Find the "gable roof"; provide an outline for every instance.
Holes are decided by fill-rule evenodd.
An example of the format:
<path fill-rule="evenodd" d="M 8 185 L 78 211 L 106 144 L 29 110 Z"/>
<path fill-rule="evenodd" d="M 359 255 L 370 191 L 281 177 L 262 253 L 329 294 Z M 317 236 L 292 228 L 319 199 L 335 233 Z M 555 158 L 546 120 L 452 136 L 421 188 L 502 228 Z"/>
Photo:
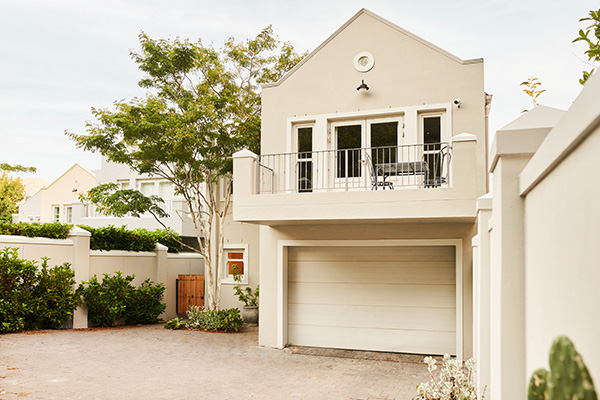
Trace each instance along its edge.
<path fill-rule="evenodd" d="M 335 38 L 359 17 L 364 14 L 373 18 L 414 40 L 424 45 L 462 65 L 478 63 L 483 63 L 483 58 L 463 60 L 426 40 L 410 32 L 391 22 L 364 8 L 362 8 L 344 24 L 316 48 L 305 57 L 295 66 L 276 82 L 262 85 L 265 88 L 278 86 L 283 82 L 317 53 Z"/>
<path fill-rule="evenodd" d="M 72 170 L 78 167 L 79 168 L 84 172 L 90 175 L 90 177 L 95 178 L 95 173 L 77 163 L 75 163 L 75 164 L 62 174 L 49 185 L 41 189 L 42 190 L 46 190 L 53 186 L 53 185 L 59 181 L 68 173 Z"/>

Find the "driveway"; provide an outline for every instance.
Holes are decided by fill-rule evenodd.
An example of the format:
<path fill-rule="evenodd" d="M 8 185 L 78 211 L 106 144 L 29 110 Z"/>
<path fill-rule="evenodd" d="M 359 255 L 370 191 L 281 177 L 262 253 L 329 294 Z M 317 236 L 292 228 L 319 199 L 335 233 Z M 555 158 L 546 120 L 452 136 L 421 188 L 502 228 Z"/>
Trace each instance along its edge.
<path fill-rule="evenodd" d="M 212 399 L 410 399 L 416 395 L 415 386 L 429 377 L 424 364 L 410 357 L 400 361 L 389 361 L 345 358 L 314 355 L 304 349 L 297 351 L 266 348 L 257 346 L 257 327 L 246 327 L 239 333 L 209 333 L 198 331 L 175 331 L 163 329 L 163 325 L 150 325 L 107 329 L 48 331 L 2 335 L 0 339 L 0 399 Z"/>

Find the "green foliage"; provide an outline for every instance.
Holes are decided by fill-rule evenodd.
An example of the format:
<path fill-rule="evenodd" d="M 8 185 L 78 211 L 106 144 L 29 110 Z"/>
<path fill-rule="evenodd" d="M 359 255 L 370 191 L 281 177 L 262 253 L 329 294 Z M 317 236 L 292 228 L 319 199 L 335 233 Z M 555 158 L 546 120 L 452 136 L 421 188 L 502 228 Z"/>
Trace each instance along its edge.
<path fill-rule="evenodd" d="M 48 258 L 43 258 L 42 267 L 37 276 L 37 282 L 32 292 L 33 302 L 33 314 L 29 319 L 28 324 L 28 328 L 50 328 L 57 329 L 61 327 L 63 323 L 73 317 L 73 311 L 77 306 L 81 304 L 80 296 L 73 291 L 75 283 L 75 273 L 66 262 L 61 266 L 48 268 Z"/>
<path fill-rule="evenodd" d="M 0 333 L 16 331 L 24 329 L 26 318 L 31 314 L 32 297 L 32 292 L 35 285 L 37 268 L 34 262 L 20 259 L 16 248 L 4 248 L 0 250 Z"/>
<path fill-rule="evenodd" d="M 581 357 L 568 337 L 564 336 L 560 336 L 554 342 L 551 348 L 549 359 L 550 371 L 543 369 L 539 369 L 535 371 L 530 380 L 528 395 L 528 400 L 536 400 L 540 399 L 549 400 L 597 400 L 597 396 L 592 379 L 586 366 Z"/>
<path fill-rule="evenodd" d="M 240 315 L 239 309 L 235 308 L 216 311 L 217 310 L 203 310 L 195 306 L 191 306 L 187 314 L 188 316 L 188 321 L 186 325 L 188 328 L 209 330 L 210 331 L 222 331 L 229 332 L 233 331 L 237 332 L 243 326 L 243 320 Z"/>
<path fill-rule="evenodd" d="M 168 233 L 163 230 L 149 231 L 145 229 L 141 228 L 133 230 L 128 230 L 126 226 L 118 227 L 111 225 L 105 227 L 95 228 L 85 225 L 79 225 L 79 227 L 91 232 L 90 245 L 91 250 L 102 250 L 107 251 L 114 250 L 137 251 L 155 251 L 156 243 L 160 243 L 168 247 L 168 252 L 175 253 L 181 251 L 181 245 L 176 240 L 181 240 L 178 234 L 171 230 Z"/>
<path fill-rule="evenodd" d="M 56 239 L 66 239 L 73 225 L 58 223 L 59 222 L 47 223 L 27 223 L 23 222 L 13 223 L 0 222 L 0 234 L 5 235 L 15 235 L 31 237 L 42 237 Z"/>
<path fill-rule="evenodd" d="M 591 25 L 587 26 L 585 30 L 581 29 L 579 31 L 579 36 L 572 41 L 575 42 L 582 41 L 588 45 L 588 49 L 584 52 L 588 57 L 588 61 L 593 62 L 600 62 L 600 9 L 596 11 L 592 10 L 589 13 L 589 17 L 579 19 L 580 22 L 587 21 L 592 21 Z M 581 85 L 585 84 L 590 75 L 594 72 L 595 68 L 590 71 L 583 71 L 583 77 L 579 81 Z M 591 37 L 589 35 L 593 29 L 593 33 Z"/>
<path fill-rule="evenodd" d="M 83 296 L 84 302 L 88 309 L 88 319 L 95 324 L 102 327 L 113 326 L 119 318 L 124 317 L 127 324 L 150 324 L 159 322 L 158 316 L 165 310 L 166 306 L 162 301 L 165 287 L 162 283 L 156 284 L 149 279 L 143 282 L 140 287 L 134 287 L 131 283 L 135 277 L 134 275 L 124 277 L 118 270 L 114 275 L 104 274 L 101 283 L 95 275 L 88 281 L 82 282 L 77 291 Z"/>
<path fill-rule="evenodd" d="M 155 284 L 149 279 L 147 279 L 137 288 L 130 288 L 126 300 L 126 305 L 124 315 L 127 324 L 154 324 L 159 322 L 159 315 L 166 310 L 166 304 L 162 303 L 165 287 L 163 283 Z"/>
<path fill-rule="evenodd" d="M 233 276 L 234 280 L 239 283 L 234 287 L 235 295 L 237 295 L 239 301 L 243 302 L 247 306 L 258 306 L 259 292 L 259 286 L 253 290 L 250 287 L 242 288 L 240 284 L 242 281 L 242 276 L 238 274 L 239 269 L 237 265 L 233 265 Z"/>
<path fill-rule="evenodd" d="M 147 197 L 137 190 L 127 189 L 119 190 L 119 185 L 112 183 L 105 183 L 97 186 L 89 190 L 88 193 L 80 196 L 80 200 L 96 204 L 97 210 L 104 214 L 119 217 L 130 215 L 134 217 L 140 217 L 147 212 L 149 212 L 159 218 L 164 218 L 170 216 L 163 209 L 164 199 L 154 195 Z"/>
<path fill-rule="evenodd" d="M 186 328 L 186 321 L 185 321 L 181 318 L 175 318 L 166 322 L 164 326 L 165 329 L 170 329 L 177 330 Z"/>
<path fill-rule="evenodd" d="M 296 54 L 290 43 L 281 43 L 275 37 L 270 26 L 254 38 L 241 42 L 229 39 L 220 51 L 202 43 L 179 39 L 153 39 L 144 33 L 140 34 L 140 50 L 130 54 L 144 75 L 139 84 L 147 93 L 145 97 L 116 102 L 111 109 L 91 109 L 96 122 L 87 124 L 86 134 L 67 133 L 79 148 L 100 153 L 113 162 L 124 164 L 136 172 L 167 180 L 173 184 L 174 192 L 185 200 L 189 215 L 195 225 L 201 255 L 215 264 L 220 257 L 212 254 L 209 241 L 203 241 L 202 237 L 221 236 L 230 201 L 231 190 L 226 190 L 225 201 L 221 201 L 214 187 L 224 179 L 231 183 L 232 173 L 232 154 L 245 147 L 259 153 L 261 100 L 259 87 L 265 83 L 277 81 L 304 56 Z M 137 215 L 150 211 L 158 220 L 162 209 L 157 198 L 148 198 L 131 190 L 118 190 L 113 186 L 104 186 L 95 193 L 95 202 L 104 212 Z M 220 283 L 213 274 L 218 269 L 213 264 L 208 280 L 217 283 L 207 291 L 207 307 L 217 309 L 216 289 Z"/>
<path fill-rule="evenodd" d="M 88 309 L 88 320 L 101 327 L 113 326 L 117 319 L 121 318 L 124 314 L 126 306 L 126 299 L 131 287 L 130 283 L 134 278 L 134 276 L 129 276 L 123 277 L 121 272 L 117 271 L 113 277 L 105 273 L 101 282 L 99 282 L 95 274 L 89 281 L 85 281 L 79 286 L 78 290 L 83 296 L 84 302 Z"/>
<path fill-rule="evenodd" d="M 48 268 L 48 258 L 43 259 L 42 267 L 39 272 L 35 262 L 18 258 L 18 250 L 14 248 L 2 248 L 0 252 L 0 333 L 16 331 L 26 329 L 49 328 L 59 328 L 66 321 L 72 318 L 73 311 L 79 304 L 79 296 L 73 292 L 74 278 L 74 273 L 67 264 Z"/>
<path fill-rule="evenodd" d="M 4 172 L 0 174 L 0 221 L 11 222 L 13 214 L 18 212 L 18 203 L 25 198 L 26 194 L 24 186 L 20 178 L 13 178 Z"/>
<path fill-rule="evenodd" d="M 13 165 L 5 163 L 0 163 L 0 171 L 9 172 L 35 172 L 38 170 L 34 167 L 27 167 L 16 164 L 17 165 Z"/>

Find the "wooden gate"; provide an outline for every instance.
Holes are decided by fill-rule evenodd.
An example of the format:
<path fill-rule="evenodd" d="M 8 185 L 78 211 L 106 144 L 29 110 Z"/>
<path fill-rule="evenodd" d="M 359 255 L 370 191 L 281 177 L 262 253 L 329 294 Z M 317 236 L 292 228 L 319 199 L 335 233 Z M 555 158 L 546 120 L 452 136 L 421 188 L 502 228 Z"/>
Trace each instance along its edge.
<path fill-rule="evenodd" d="M 204 305 L 204 275 L 178 275 L 177 284 L 177 314 L 186 314 L 191 305 L 195 305 L 202 309 Z"/>

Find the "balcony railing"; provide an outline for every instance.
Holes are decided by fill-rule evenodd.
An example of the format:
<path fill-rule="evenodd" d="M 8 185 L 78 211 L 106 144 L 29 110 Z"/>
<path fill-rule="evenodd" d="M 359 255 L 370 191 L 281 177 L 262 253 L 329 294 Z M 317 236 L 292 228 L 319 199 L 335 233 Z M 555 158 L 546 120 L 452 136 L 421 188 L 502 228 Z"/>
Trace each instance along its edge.
<path fill-rule="evenodd" d="M 433 143 L 428 144 L 346 149 L 293 153 L 271 154 L 260 156 L 257 181 L 259 193 L 298 193 L 366 190 L 391 190 L 403 188 L 431 188 L 448 187 L 450 183 L 450 167 L 452 148 L 449 143 Z"/>

